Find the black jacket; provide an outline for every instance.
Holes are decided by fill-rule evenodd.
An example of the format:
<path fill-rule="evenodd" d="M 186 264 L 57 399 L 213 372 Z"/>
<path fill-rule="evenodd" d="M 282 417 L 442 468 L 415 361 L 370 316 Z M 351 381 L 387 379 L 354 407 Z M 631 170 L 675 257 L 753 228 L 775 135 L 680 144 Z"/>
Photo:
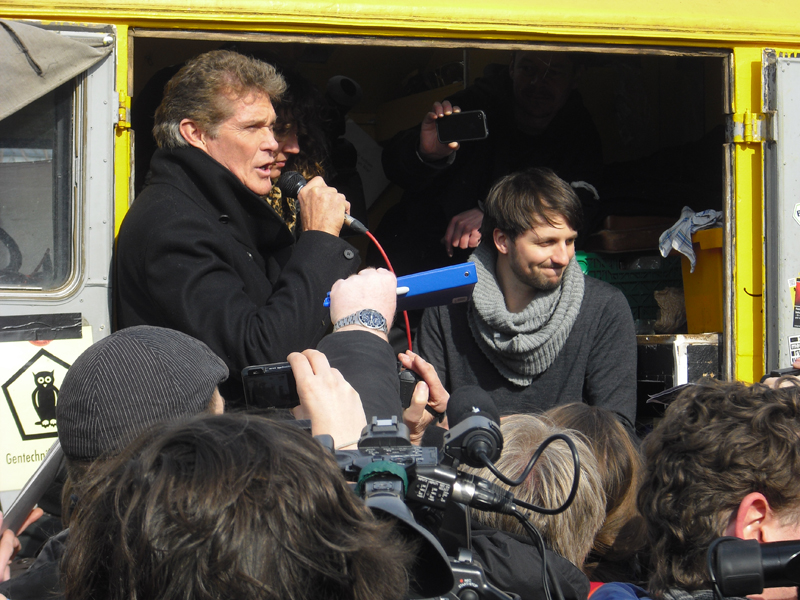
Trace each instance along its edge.
<path fill-rule="evenodd" d="M 149 183 L 133 204 L 120 227 L 116 256 L 116 316 L 118 328 L 146 324 L 180 330 L 205 342 L 229 367 L 232 375 L 221 390 L 226 399 L 235 403 L 241 396 L 240 372 L 244 366 L 284 361 L 290 352 L 315 347 L 329 326 L 329 312 L 322 304 L 333 283 L 357 271 L 359 264 L 358 252 L 342 239 L 319 231 L 302 232 L 297 242 L 272 207 L 244 186 L 230 171 L 202 151 L 189 147 L 157 151 L 152 159 Z"/>
<path fill-rule="evenodd" d="M 391 345 L 374 334 L 364 331 L 341 331 L 324 338 L 316 348 L 328 357 L 330 366 L 339 370 L 346 381 L 359 393 L 368 423 L 375 417 L 386 419 L 396 416 L 402 422 L 403 407 L 401 403 L 397 359 Z"/>
<path fill-rule="evenodd" d="M 34 562 L 27 570 L 16 577 L 0 584 L 0 593 L 12 600 L 62 600 L 64 596 L 59 566 L 67 543 L 69 529 L 65 529 L 48 540 Z"/>
<path fill-rule="evenodd" d="M 463 111 L 480 109 L 486 113 L 489 135 L 485 140 L 463 142 L 450 166 L 423 163 L 417 154 L 420 126 L 398 133 L 383 150 L 382 163 L 387 177 L 405 190 L 402 201 L 390 209 L 382 220 L 377 235 L 400 275 L 440 267 L 448 263 L 463 262 L 469 253 L 456 251 L 455 260 L 449 260 L 440 241 L 452 217 L 477 206 L 486 196 L 490 188 L 500 177 L 528 167 L 549 167 L 567 182 L 584 181 L 595 185 L 602 165 L 602 148 L 599 134 L 577 91 L 573 93 L 545 130 L 540 135 L 526 135 L 518 130 L 514 117 L 514 94 L 507 68 L 492 76 L 478 79 L 473 85 L 447 98 Z M 588 193 L 579 195 L 584 205 L 586 226 L 591 225 L 597 206 Z M 369 264 L 379 264 L 379 257 L 370 254 Z"/>
<path fill-rule="evenodd" d="M 487 579 L 504 592 L 518 594 L 522 600 L 539 600 L 545 597 L 542 585 L 542 557 L 538 549 L 526 538 L 499 530 L 478 526 L 473 523 L 472 538 L 472 547 L 475 560 L 483 566 Z M 571 562 L 550 550 L 546 550 L 547 562 L 550 570 L 557 579 L 564 596 L 564 600 L 586 600 L 590 587 L 588 578 Z"/>

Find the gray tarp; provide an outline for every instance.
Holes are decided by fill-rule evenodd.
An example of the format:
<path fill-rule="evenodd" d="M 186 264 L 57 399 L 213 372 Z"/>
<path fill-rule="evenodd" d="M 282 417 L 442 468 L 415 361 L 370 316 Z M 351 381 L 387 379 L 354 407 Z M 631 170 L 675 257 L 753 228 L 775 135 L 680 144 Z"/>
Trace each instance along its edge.
<path fill-rule="evenodd" d="M 0 121 L 86 70 L 111 52 L 111 47 L 96 48 L 29 24 L 11 20 L 0 20 Z"/>

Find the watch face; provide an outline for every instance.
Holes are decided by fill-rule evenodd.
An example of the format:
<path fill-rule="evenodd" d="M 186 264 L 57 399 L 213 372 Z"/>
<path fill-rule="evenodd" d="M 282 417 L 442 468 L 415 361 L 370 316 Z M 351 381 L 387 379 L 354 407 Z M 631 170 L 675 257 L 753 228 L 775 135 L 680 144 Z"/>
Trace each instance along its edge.
<path fill-rule="evenodd" d="M 364 310 L 359 313 L 359 321 L 366 327 L 374 329 L 385 329 L 385 319 L 379 312 L 369 309 L 371 310 Z"/>

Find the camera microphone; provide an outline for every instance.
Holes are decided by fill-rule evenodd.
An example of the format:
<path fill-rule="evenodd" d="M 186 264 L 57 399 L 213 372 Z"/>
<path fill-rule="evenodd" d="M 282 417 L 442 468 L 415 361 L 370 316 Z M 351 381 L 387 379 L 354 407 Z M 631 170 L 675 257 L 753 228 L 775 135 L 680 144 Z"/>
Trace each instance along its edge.
<path fill-rule="evenodd" d="M 499 426 L 499 411 L 487 392 L 477 386 L 465 386 L 454 391 L 448 402 L 448 420 L 451 428 L 444 434 L 444 452 L 450 464 L 463 463 L 471 467 L 480 468 L 485 467 L 484 458 L 492 462 L 499 458 L 503 447 L 503 438 Z"/>
<path fill-rule="evenodd" d="M 496 423 L 500 422 L 499 410 L 489 394 L 484 390 L 478 386 L 463 386 L 455 390 L 449 398 L 446 411 L 449 425 L 452 427 L 457 425 L 470 416 L 481 415 Z"/>
<path fill-rule="evenodd" d="M 294 171 L 283 172 L 275 185 L 288 197 L 297 198 L 299 193 L 307 183 L 306 179 L 299 173 Z M 368 232 L 367 227 L 347 213 L 344 214 L 344 221 L 354 232 L 363 234 Z"/>

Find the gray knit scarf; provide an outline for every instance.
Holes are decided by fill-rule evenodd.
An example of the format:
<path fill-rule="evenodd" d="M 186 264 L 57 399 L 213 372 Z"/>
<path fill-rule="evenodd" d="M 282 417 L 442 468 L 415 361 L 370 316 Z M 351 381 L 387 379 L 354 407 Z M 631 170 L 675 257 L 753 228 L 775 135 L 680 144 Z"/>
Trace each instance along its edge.
<path fill-rule="evenodd" d="M 552 290 L 542 291 L 521 313 L 512 313 L 507 310 L 504 298 L 496 278 L 494 253 L 484 244 L 478 247 L 469 260 L 476 264 L 478 281 L 474 289 L 468 312 L 469 324 L 474 338 L 483 352 L 504 378 L 516 385 L 529 386 L 535 377 L 549 368 L 564 345 L 579 313 L 584 293 L 584 277 L 576 260 L 572 259 L 565 270 L 561 285 Z"/>

